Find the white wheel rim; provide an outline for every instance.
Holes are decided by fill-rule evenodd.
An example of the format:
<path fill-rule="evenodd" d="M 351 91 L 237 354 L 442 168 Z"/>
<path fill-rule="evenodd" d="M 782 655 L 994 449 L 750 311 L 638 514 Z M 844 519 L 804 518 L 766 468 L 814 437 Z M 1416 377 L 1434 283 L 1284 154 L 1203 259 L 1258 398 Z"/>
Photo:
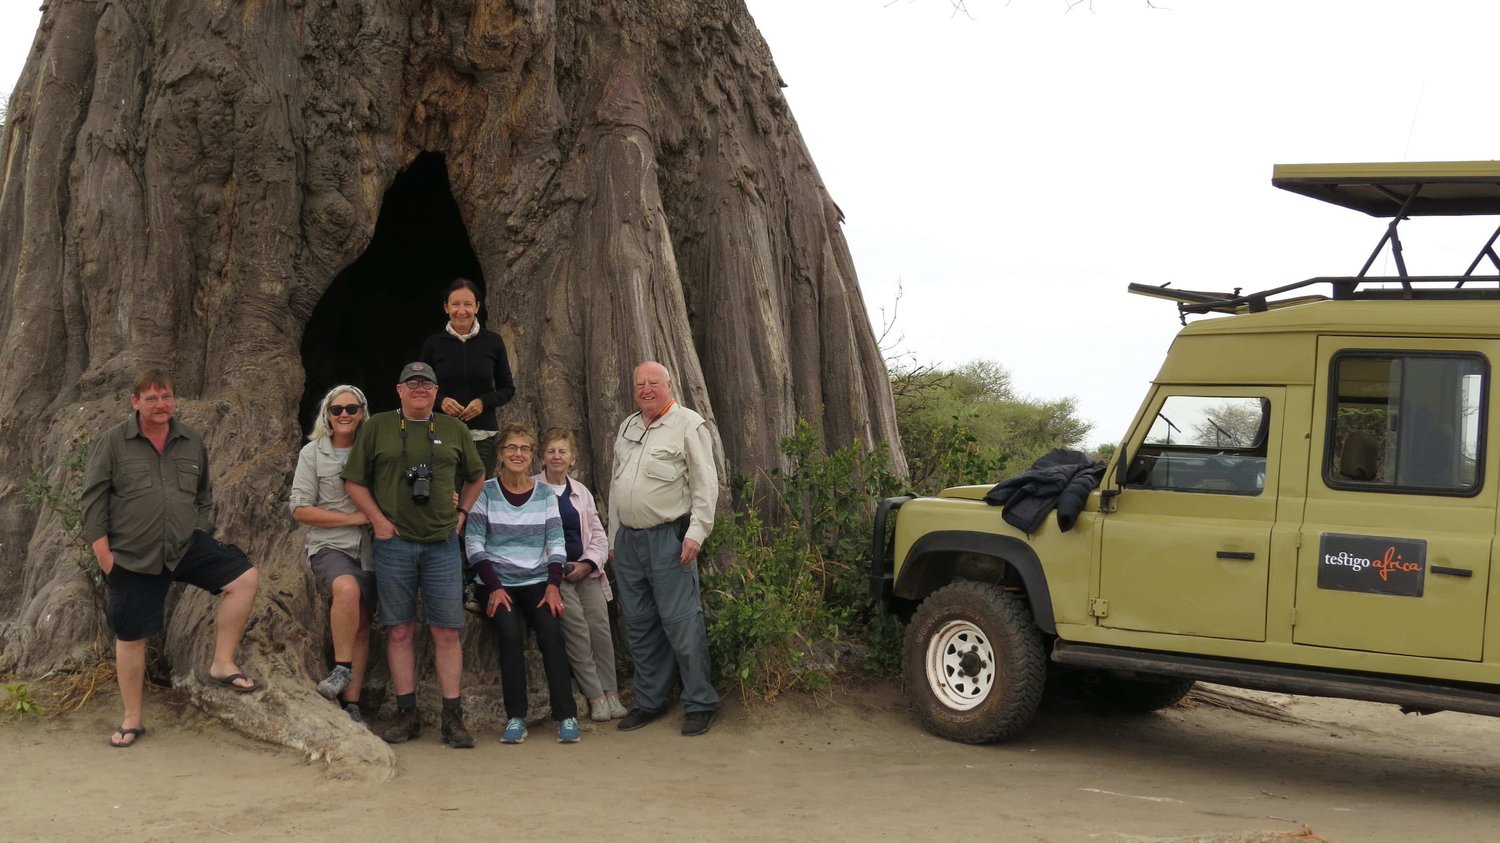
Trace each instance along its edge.
<path fill-rule="evenodd" d="M 943 705 L 956 710 L 970 710 L 984 703 L 993 687 L 996 677 L 996 662 L 993 648 L 988 637 L 979 627 L 967 621 L 955 620 L 945 624 L 931 640 L 927 649 L 926 674 L 931 691 Z"/>

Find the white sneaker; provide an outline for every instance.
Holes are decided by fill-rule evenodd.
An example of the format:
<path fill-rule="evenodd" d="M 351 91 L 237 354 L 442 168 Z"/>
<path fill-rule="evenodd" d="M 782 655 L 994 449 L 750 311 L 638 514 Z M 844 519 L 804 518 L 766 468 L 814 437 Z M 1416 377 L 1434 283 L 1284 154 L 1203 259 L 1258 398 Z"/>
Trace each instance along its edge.
<path fill-rule="evenodd" d="M 611 710 L 608 703 L 609 697 L 601 695 L 600 697 L 589 699 L 590 719 L 595 722 L 608 722 L 611 718 Z"/>

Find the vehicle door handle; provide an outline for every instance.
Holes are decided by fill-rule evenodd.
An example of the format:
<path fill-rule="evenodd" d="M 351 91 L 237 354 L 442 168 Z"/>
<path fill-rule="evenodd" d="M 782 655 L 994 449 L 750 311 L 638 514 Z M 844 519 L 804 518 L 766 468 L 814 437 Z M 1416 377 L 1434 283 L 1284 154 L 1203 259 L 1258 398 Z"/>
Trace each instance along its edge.
<path fill-rule="evenodd" d="M 1221 550 L 1217 552 L 1217 558 L 1222 559 L 1245 560 L 1253 560 L 1256 555 L 1252 552 L 1246 552 Z"/>
<path fill-rule="evenodd" d="M 1430 569 L 1433 574 L 1438 574 L 1454 576 L 1465 578 L 1472 578 L 1474 572 L 1470 569 L 1436 566 L 1432 566 Z"/>

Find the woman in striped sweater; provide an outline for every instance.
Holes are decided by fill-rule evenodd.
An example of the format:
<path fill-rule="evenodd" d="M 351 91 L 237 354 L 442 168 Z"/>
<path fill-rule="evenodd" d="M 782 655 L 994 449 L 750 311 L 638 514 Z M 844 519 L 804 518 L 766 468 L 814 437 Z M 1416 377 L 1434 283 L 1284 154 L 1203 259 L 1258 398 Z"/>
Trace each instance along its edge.
<path fill-rule="evenodd" d="M 502 743 L 521 743 L 526 738 L 527 696 L 525 672 L 523 620 L 533 630 L 542 657 L 549 690 L 552 718 L 560 723 L 558 742 L 577 743 L 580 734 L 568 660 L 560 621 L 563 605 L 559 589 L 566 560 L 564 536 L 557 495 L 531 477 L 531 467 L 537 444 L 536 434 L 526 425 L 508 424 L 499 432 L 499 477 L 488 479 L 468 518 L 465 533 L 469 561 L 489 591 L 486 611 L 499 630 L 500 666 L 507 723 L 502 736 Z"/>

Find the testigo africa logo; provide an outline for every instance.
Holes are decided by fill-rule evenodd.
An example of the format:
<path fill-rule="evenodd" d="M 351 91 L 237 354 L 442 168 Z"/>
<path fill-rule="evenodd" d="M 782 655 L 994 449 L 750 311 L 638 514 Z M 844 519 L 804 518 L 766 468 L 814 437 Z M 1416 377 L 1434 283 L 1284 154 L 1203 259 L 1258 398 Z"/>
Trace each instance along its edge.
<path fill-rule="evenodd" d="M 1406 561 L 1394 546 L 1388 546 L 1380 559 L 1371 559 L 1357 556 L 1341 550 L 1338 554 L 1324 554 L 1323 564 L 1346 566 L 1357 571 L 1372 569 L 1385 581 L 1389 581 L 1389 575 L 1392 571 L 1399 572 L 1413 572 L 1420 571 L 1422 567 L 1420 563 Z"/>
<path fill-rule="evenodd" d="M 1320 538 L 1318 573 L 1318 588 L 1420 597 L 1424 590 L 1427 551 L 1426 540 L 1332 533 L 1323 533 Z"/>

